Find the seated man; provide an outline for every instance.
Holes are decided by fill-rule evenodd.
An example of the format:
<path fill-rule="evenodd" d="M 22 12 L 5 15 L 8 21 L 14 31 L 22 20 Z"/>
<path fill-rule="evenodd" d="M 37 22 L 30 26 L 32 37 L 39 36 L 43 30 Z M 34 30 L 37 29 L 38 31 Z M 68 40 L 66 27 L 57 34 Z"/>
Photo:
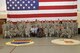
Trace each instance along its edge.
<path fill-rule="evenodd" d="M 30 27 L 29 29 L 26 25 L 25 31 L 25 35 L 28 37 L 30 37 Z"/>
<path fill-rule="evenodd" d="M 60 37 L 65 37 L 67 34 L 66 29 L 64 27 L 61 29 L 61 33 Z"/>
<path fill-rule="evenodd" d="M 49 31 L 47 27 L 45 27 L 44 30 L 45 36 L 48 37 L 48 35 Z"/>
<path fill-rule="evenodd" d="M 30 30 L 30 36 L 35 37 L 35 26 L 32 26 Z"/>
<path fill-rule="evenodd" d="M 16 36 L 16 32 L 14 28 L 12 28 L 8 31 L 10 32 L 10 36 L 12 37 Z"/>
<path fill-rule="evenodd" d="M 10 35 L 10 31 L 5 31 L 4 34 L 5 32 L 4 38 L 8 38 L 6 37 L 12 38 L 11 33 Z"/>
<path fill-rule="evenodd" d="M 40 38 L 44 36 L 45 36 L 45 35 L 44 31 L 42 27 L 39 27 L 37 31 L 37 37 L 41 37 Z"/>
<path fill-rule="evenodd" d="M 49 30 L 49 35 L 51 38 L 52 34 L 54 37 L 54 27 L 51 27 Z"/>

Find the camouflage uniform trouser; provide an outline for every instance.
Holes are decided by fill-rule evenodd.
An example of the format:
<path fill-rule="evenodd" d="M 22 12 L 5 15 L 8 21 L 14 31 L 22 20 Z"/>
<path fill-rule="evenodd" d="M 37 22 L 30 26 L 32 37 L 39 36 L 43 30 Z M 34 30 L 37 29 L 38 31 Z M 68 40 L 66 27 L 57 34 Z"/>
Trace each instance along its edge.
<path fill-rule="evenodd" d="M 69 38 L 71 38 L 71 34 L 67 33 L 62 33 L 60 37 L 64 37 L 62 36 Z"/>

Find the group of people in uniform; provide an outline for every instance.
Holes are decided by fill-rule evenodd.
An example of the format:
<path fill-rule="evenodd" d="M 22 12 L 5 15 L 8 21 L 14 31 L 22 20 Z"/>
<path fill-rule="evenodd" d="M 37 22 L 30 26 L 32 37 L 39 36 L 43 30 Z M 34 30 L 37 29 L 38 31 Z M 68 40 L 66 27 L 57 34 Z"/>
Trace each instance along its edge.
<path fill-rule="evenodd" d="M 8 21 L 2 25 L 3 33 L 4 37 L 8 37 L 12 38 L 13 37 L 18 37 L 16 36 L 20 37 L 18 36 L 23 37 L 53 37 L 54 36 L 59 37 L 63 37 L 72 38 L 70 37 L 74 36 L 78 34 L 78 23 L 75 21 L 71 20 L 67 20 L 63 21 L 65 20 L 59 21 L 61 20 L 53 21 L 46 21 L 48 20 L 42 21 L 36 20 L 32 22 L 28 21 L 27 22 L 23 21 L 18 21 L 15 23 L 11 22 L 13 21 Z"/>

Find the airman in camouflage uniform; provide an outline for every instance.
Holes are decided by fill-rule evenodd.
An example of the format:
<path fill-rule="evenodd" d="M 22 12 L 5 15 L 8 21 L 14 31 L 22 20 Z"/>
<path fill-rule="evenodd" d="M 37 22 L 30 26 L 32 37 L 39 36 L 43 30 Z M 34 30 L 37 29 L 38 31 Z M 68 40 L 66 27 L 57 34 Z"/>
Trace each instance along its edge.
<path fill-rule="evenodd" d="M 53 34 L 54 36 L 54 26 L 52 26 L 51 28 L 50 26 L 49 33 L 50 38 Z"/>
<path fill-rule="evenodd" d="M 8 30 L 7 31 L 7 26 L 5 22 L 4 23 L 2 26 L 3 34 L 5 38 L 7 35 L 8 34 L 6 34 Z"/>
<path fill-rule="evenodd" d="M 22 37 L 24 37 L 24 27 L 22 23 L 23 22 L 20 22 L 17 27 L 18 27 L 18 29 L 20 33 L 19 35 Z"/>

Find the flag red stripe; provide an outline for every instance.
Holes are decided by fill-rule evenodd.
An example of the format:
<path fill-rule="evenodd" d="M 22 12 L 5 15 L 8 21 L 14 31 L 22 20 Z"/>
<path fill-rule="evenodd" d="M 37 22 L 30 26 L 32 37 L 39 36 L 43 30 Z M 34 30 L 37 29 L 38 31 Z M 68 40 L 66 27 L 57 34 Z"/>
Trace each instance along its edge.
<path fill-rule="evenodd" d="M 65 6 L 40 6 L 39 9 L 40 10 L 52 9 L 73 9 L 77 8 L 77 5 L 69 5 Z"/>
<path fill-rule="evenodd" d="M 57 2 L 68 1 L 78 1 L 76 0 L 39 0 L 39 2 Z"/>
<path fill-rule="evenodd" d="M 28 18 L 26 17 L 30 18 L 35 17 L 33 18 L 38 17 L 36 18 L 41 17 L 68 17 L 73 16 L 77 16 L 77 13 L 60 13 L 58 14 L 23 14 L 15 15 L 17 14 L 12 15 L 8 15 L 9 18 Z"/>

